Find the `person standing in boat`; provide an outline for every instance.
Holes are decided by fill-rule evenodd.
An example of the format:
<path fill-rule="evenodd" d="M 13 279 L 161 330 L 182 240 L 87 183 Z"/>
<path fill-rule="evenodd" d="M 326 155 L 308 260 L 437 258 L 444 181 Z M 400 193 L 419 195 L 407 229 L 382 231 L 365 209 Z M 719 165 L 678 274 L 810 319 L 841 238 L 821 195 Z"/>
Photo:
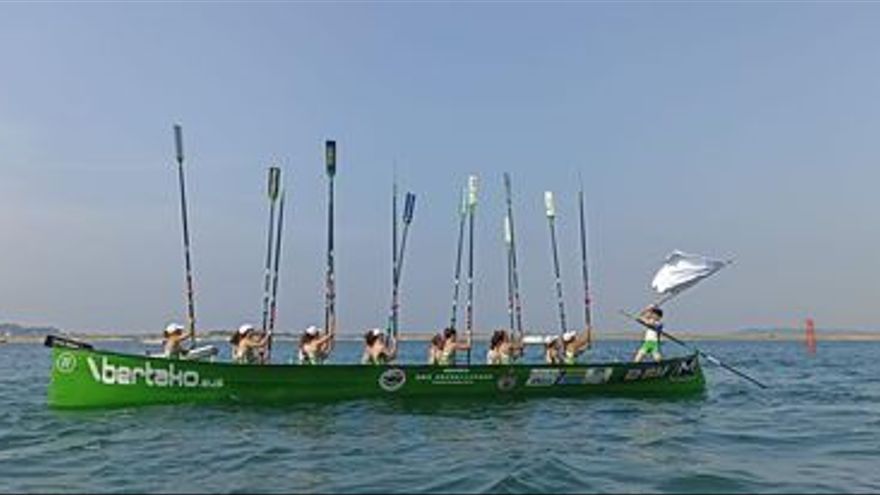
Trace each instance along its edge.
<path fill-rule="evenodd" d="M 387 344 L 385 336 L 381 329 L 375 328 L 366 332 L 364 336 L 365 342 L 364 352 L 362 358 L 362 364 L 382 365 L 387 364 L 394 360 L 397 354 L 397 343 L 392 338 L 390 346 Z"/>
<path fill-rule="evenodd" d="M 506 330 L 501 329 L 494 332 L 491 338 L 489 349 L 487 352 L 487 364 L 492 365 L 507 365 L 512 363 L 517 355 L 522 346 L 517 342 L 514 341 Z"/>
<path fill-rule="evenodd" d="M 471 342 L 465 342 L 459 343 L 457 340 L 457 331 L 453 328 L 449 327 L 444 330 L 442 345 L 439 351 L 435 357 L 436 362 L 431 364 L 443 365 L 446 366 L 451 365 L 455 365 L 456 361 L 456 351 L 466 351 L 471 348 Z"/>
<path fill-rule="evenodd" d="M 305 331 L 300 340 L 298 356 L 300 364 L 311 365 L 323 364 L 324 360 L 328 357 L 333 339 L 333 335 L 329 333 L 322 335 L 320 330 L 314 326 L 310 326 Z"/>
<path fill-rule="evenodd" d="M 163 347 L 162 357 L 178 359 L 185 356 L 188 350 L 184 348 L 183 343 L 190 338 L 190 335 L 184 333 L 184 326 L 177 323 L 169 323 L 164 330 Z"/>
<path fill-rule="evenodd" d="M 233 345 L 232 354 L 234 362 L 245 364 L 255 364 L 261 362 L 261 355 L 268 345 L 268 334 L 259 335 L 254 326 L 247 324 L 242 324 L 229 342 Z"/>
<path fill-rule="evenodd" d="M 662 321 L 663 311 L 658 307 L 651 305 L 644 309 L 638 316 L 639 321 L 648 327 L 645 332 L 643 342 L 633 358 L 634 362 L 640 362 L 646 355 L 650 354 L 654 361 L 659 361 L 663 358 L 660 352 L 660 334 L 662 333 L 663 325 Z"/>
<path fill-rule="evenodd" d="M 562 361 L 566 364 L 571 365 L 576 364 L 577 358 L 585 351 L 589 344 L 588 334 L 585 332 L 580 336 L 578 336 L 576 331 L 568 331 L 563 334 L 562 339 L 563 354 Z"/>

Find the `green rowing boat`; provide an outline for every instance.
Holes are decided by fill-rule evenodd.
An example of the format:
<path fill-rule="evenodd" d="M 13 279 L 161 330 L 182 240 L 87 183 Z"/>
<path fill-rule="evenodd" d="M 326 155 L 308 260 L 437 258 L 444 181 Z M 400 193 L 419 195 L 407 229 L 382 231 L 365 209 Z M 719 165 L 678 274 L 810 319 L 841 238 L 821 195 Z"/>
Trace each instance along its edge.
<path fill-rule="evenodd" d="M 94 349 L 91 345 L 49 335 L 44 343 L 52 349 L 52 370 L 48 393 L 49 406 L 60 408 L 92 408 L 184 403 L 229 403 L 274 404 L 393 397 L 413 399 L 476 398 L 482 399 L 544 397 L 628 396 L 633 397 L 677 397 L 701 393 L 706 387 L 697 354 L 657 362 L 629 363 L 602 363 L 569 365 L 521 364 L 506 366 L 475 365 L 471 366 L 388 365 L 384 366 L 344 365 L 307 366 L 299 365 L 242 365 L 230 363 L 182 360 L 127 354 Z"/>

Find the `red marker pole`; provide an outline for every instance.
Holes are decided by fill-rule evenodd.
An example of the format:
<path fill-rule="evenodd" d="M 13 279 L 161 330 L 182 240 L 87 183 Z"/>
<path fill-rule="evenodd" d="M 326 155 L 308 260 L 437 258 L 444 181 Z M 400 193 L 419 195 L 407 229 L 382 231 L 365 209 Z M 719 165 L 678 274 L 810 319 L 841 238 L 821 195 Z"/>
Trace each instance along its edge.
<path fill-rule="evenodd" d="M 814 322 L 812 318 L 807 318 L 805 324 L 806 322 L 806 344 L 808 353 L 812 355 L 816 354 L 816 342 L 815 327 Z"/>

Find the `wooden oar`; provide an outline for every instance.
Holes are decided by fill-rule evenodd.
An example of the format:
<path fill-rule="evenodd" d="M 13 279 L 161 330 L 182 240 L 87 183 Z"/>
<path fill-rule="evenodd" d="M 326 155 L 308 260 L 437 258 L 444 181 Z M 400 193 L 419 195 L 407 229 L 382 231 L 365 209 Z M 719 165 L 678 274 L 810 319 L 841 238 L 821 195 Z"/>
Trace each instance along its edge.
<path fill-rule="evenodd" d="M 505 220 L 505 239 L 508 245 L 509 267 L 509 284 L 511 288 L 509 292 L 512 294 L 511 304 L 513 316 L 511 324 L 511 332 L 515 331 L 521 341 L 523 337 L 522 310 L 522 306 L 519 287 L 519 281 L 516 250 L 516 241 L 512 202 L 512 196 L 510 175 L 504 172 L 504 179 L 507 213 Z"/>
<path fill-rule="evenodd" d="M 562 341 L 562 337 L 567 331 L 562 284 L 558 256 L 555 225 L 556 210 L 553 195 L 551 191 L 545 191 L 545 206 L 551 238 L 551 247 L 553 258 L 556 291 L 560 321 L 560 342 Z"/>
<path fill-rule="evenodd" d="M 268 234 L 264 278 L 264 285 L 262 315 L 262 323 L 261 328 L 264 333 L 268 330 L 270 295 L 272 268 L 273 239 L 275 228 L 275 213 L 279 190 L 280 168 L 276 167 L 270 167 L 268 173 L 269 224 L 267 230 Z"/>
<path fill-rule="evenodd" d="M 271 353 L 274 328 L 276 319 L 277 301 L 277 294 L 279 275 L 282 234 L 283 230 L 283 219 L 285 196 L 285 191 L 282 190 L 280 195 L 278 221 L 274 257 L 274 262 L 271 299 L 269 324 L 268 331 L 267 361 L 271 362 Z"/>
<path fill-rule="evenodd" d="M 459 300 L 461 265 L 465 222 L 468 209 L 468 196 L 466 188 L 462 190 L 459 214 L 459 228 L 457 244 L 457 251 L 454 275 L 454 281 L 452 307 L 449 328 L 456 329 L 458 303 Z"/>
<path fill-rule="evenodd" d="M 392 273 L 391 281 L 392 283 L 392 303 L 388 326 L 386 330 L 386 337 L 389 338 L 395 334 L 397 325 L 398 316 L 396 304 L 396 290 L 398 249 L 398 221 L 397 217 L 398 203 L 398 189 L 396 169 L 396 161 L 393 168 L 392 195 L 392 261 L 391 265 Z"/>
<path fill-rule="evenodd" d="M 477 202 L 478 179 L 476 175 L 471 175 L 468 179 L 468 222 L 469 226 L 468 253 L 468 267 L 467 282 L 468 288 L 466 310 L 466 325 L 468 342 L 467 355 L 467 363 L 469 367 L 471 363 L 471 351 L 473 340 L 473 290 L 474 282 L 473 278 L 474 268 L 474 221 Z"/>
<path fill-rule="evenodd" d="M 644 326 L 653 330 L 660 334 L 665 336 L 674 342 L 704 357 L 709 361 L 745 379 L 762 388 L 768 388 L 768 386 L 738 370 L 722 362 L 713 356 L 701 350 L 682 341 L 664 330 L 659 330 L 647 324 L 634 315 L 621 309 L 620 313 Z"/>
<path fill-rule="evenodd" d="M 334 241 L 334 181 L 336 170 L 336 142 L 328 139 L 325 143 L 325 157 L 326 171 L 328 178 L 328 230 L 327 263 L 325 294 L 325 332 L 335 336 L 336 323 L 335 302 L 336 293 L 335 288 L 335 264 Z"/>
<path fill-rule="evenodd" d="M 400 253 L 395 257 L 397 264 L 394 270 L 392 305 L 392 333 L 395 343 L 398 339 L 399 313 L 399 285 L 401 277 L 407 237 L 408 231 L 413 218 L 416 196 L 408 192 L 405 197 L 403 217 L 403 229 L 400 244 Z"/>
<path fill-rule="evenodd" d="M 183 165 L 184 159 L 183 149 L 182 130 L 181 125 L 175 124 L 174 128 L 176 156 L 178 167 L 179 186 L 180 192 L 182 224 L 187 292 L 188 312 L 188 327 L 191 343 L 191 348 L 196 347 L 195 326 L 195 308 L 193 282 L 191 262 L 187 212 L 186 193 Z"/>
<path fill-rule="evenodd" d="M 589 274 L 587 254 L 587 244 L 585 219 L 584 194 L 582 183 L 578 194 L 579 202 L 579 215 L 580 237 L 583 287 L 584 295 L 584 318 L 587 334 L 587 348 L 592 348 L 592 334 L 591 303 L 589 285 Z"/>

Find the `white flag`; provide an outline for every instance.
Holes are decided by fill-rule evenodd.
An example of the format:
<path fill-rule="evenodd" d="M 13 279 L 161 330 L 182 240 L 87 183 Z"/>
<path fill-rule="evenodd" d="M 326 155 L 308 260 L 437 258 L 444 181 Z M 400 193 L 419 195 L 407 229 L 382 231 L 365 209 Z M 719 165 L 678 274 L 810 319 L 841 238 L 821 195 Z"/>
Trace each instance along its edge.
<path fill-rule="evenodd" d="M 679 292 L 695 284 L 701 280 L 713 274 L 730 262 L 712 259 L 699 255 L 689 254 L 676 250 L 668 256 L 664 264 L 657 272 L 652 282 L 652 287 L 657 293 L 666 295 Z"/>

